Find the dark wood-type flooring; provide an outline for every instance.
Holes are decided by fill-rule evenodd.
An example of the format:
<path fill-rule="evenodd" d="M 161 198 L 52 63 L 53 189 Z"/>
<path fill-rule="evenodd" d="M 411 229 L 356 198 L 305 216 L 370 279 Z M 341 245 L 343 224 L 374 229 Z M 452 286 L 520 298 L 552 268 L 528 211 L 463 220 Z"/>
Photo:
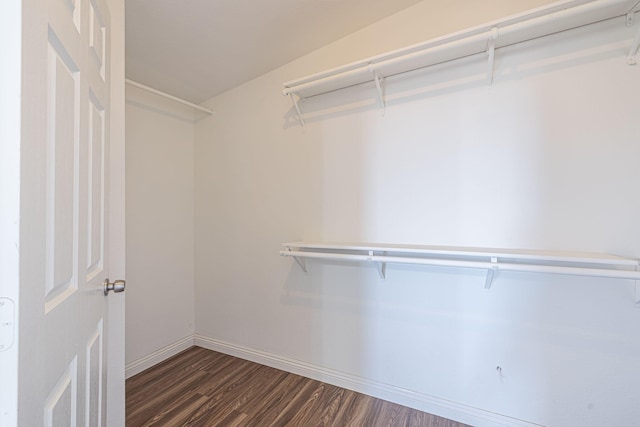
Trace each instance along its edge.
<path fill-rule="evenodd" d="M 357 426 L 369 427 L 378 426 L 464 427 L 461 424 L 402 406 L 248 361 L 198 347 L 193 347 L 127 380 L 126 393 L 127 427 L 150 426 L 218 426 L 225 427 L 248 426 L 292 426 L 299 427 L 332 426 L 336 427 Z"/>

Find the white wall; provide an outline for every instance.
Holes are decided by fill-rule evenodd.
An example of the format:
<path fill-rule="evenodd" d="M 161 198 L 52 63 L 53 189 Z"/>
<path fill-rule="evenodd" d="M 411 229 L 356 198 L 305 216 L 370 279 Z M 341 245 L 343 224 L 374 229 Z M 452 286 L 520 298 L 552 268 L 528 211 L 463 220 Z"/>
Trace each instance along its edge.
<path fill-rule="evenodd" d="M 196 339 L 205 344 L 295 369 L 302 367 L 328 379 L 349 378 L 369 392 L 477 425 L 517 424 L 519 420 L 551 426 L 634 426 L 640 418 L 640 340 L 640 312 L 633 304 L 633 282 L 504 272 L 497 275 L 491 292 L 483 292 L 483 272 L 411 266 L 388 266 L 386 281 L 380 281 L 374 266 L 311 262 L 305 275 L 291 259 L 277 256 L 283 242 L 294 240 L 350 241 L 591 251 L 640 258 L 640 202 L 637 196 L 640 150 L 640 68 L 626 65 L 626 52 L 638 26 L 626 28 L 622 18 L 497 51 L 494 87 L 486 87 L 485 61 L 466 61 L 387 79 L 387 110 L 382 118 L 372 87 L 356 87 L 310 99 L 301 105 L 308 125 L 300 128 L 289 100 L 280 95 L 281 83 L 335 65 L 334 57 L 346 61 L 376 53 L 378 39 L 399 39 L 398 48 L 432 25 L 458 18 L 457 10 L 434 12 L 424 3 L 208 101 L 218 114 L 196 123 Z M 485 20 L 478 2 L 468 2 L 463 15 Z"/>
<path fill-rule="evenodd" d="M 127 266 L 126 315 L 126 353 L 127 375 L 130 376 L 152 365 L 190 342 L 194 329 L 194 131 L 192 112 L 156 96 L 147 94 L 131 86 L 127 86 L 126 125 L 126 262 Z"/>

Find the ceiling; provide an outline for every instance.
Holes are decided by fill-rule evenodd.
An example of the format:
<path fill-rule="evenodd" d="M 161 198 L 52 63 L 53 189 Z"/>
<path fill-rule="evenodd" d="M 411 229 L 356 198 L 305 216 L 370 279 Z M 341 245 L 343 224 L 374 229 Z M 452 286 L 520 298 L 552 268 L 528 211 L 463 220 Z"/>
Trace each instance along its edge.
<path fill-rule="evenodd" d="M 127 78 L 192 102 L 199 103 L 289 62 L 295 59 L 421 1 L 414 0 L 126 0 L 126 74 Z"/>

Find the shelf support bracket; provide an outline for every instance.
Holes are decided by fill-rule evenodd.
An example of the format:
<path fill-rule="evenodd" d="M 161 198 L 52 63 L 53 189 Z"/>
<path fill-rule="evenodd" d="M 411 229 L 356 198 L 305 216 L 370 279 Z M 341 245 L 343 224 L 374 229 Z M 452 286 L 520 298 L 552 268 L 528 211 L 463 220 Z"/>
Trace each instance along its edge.
<path fill-rule="evenodd" d="M 496 257 L 492 257 L 491 259 L 491 263 L 496 265 L 492 265 L 492 267 L 488 269 L 486 275 L 485 279 L 484 288 L 485 291 L 489 291 L 491 288 L 494 277 L 494 275 L 498 268 L 497 261 L 498 263 L 498 258 Z"/>
<path fill-rule="evenodd" d="M 386 263 L 382 262 L 378 262 L 380 263 L 376 263 L 377 269 L 379 275 L 382 280 L 386 279 Z"/>
<path fill-rule="evenodd" d="M 630 65 L 636 65 L 637 63 L 636 55 L 638 52 L 639 47 L 640 49 L 640 28 L 639 28 L 633 41 L 627 58 L 627 64 Z"/>
<path fill-rule="evenodd" d="M 375 263 L 376 267 L 376 268 L 381 279 L 386 279 L 386 263 L 384 262 L 378 262 L 373 260 L 374 254 L 374 252 L 370 250 L 368 254 L 368 257 L 369 261 Z"/>
<path fill-rule="evenodd" d="M 640 280 L 635 280 L 634 283 L 635 293 L 634 298 L 635 306 L 640 309 Z M 640 266 L 636 266 L 636 271 L 638 271 Z"/>
<path fill-rule="evenodd" d="M 294 257 L 295 261 L 296 261 L 303 271 L 303 272 L 307 273 L 307 271 L 306 264 L 304 259 L 298 257 Z"/>
<path fill-rule="evenodd" d="M 294 259 L 303 271 L 303 272 L 307 273 L 306 263 L 304 258 L 293 256 Z M 287 251 L 291 251 L 291 248 L 289 247 L 288 246 Z"/>
<path fill-rule="evenodd" d="M 292 102 L 294 106 L 298 116 L 299 121 L 302 127 L 304 127 L 305 123 L 300 109 L 296 98 L 294 97 L 293 93 L 290 93 L 289 95 Z"/>
<path fill-rule="evenodd" d="M 378 98 L 378 99 L 383 116 L 385 112 L 385 101 L 384 97 L 383 88 L 384 78 L 379 77 L 379 76 L 375 70 L 370 65 L 369 67 L 373 75 L 376 87 Z"/>
<path fill-rule="evenodd" d="M 488 41 L 487 45 L 487 49 L 486 53 L 488 57 L 487 74 L 487 82 L 488 86 L 492 86 L 494 73 L 495 51 L 495 44 L 498 37 L 498 27 L 493 27 L 491 31 L 492 32 L 491 37 Z"/>

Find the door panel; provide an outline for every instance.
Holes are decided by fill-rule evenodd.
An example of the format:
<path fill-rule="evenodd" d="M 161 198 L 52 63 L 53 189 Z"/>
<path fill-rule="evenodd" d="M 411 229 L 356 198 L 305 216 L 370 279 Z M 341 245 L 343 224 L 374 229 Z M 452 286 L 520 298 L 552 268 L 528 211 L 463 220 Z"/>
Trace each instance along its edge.
<path fill-rule="evenodd" d="M 49 41 L 47 74 L 47 157 L 46 232 L 46 305 L 45 312 L 49 312 L 76 291 L 78 286 L 77 270 L 78 244 L 77 240 L 78 228 L 78 160 L 80 117 L 77 103 L 80 93 L 79 71 L 70 54 L 66 51 L 64 43 L 58 39 L 53 31 L 49 31 Z"/>
<path fill-rule="evenodd" d="M 76 426 L 77 390 L 77 359 L 74 358 L 54 387 L 52 389 L 45 401 L 44 408 L 44 423 L 45 427 L 65 426 Z"/>
<path fill-rule="evenodd" d="M 85 426 L 90 427 L 94 427 L 102 425 L 103 379 L 103 323 L 101 319 L 93 335 L 91 336 L 87 345 L 86 354 L 87 361 L 85 393 Z"/>
<path fill-rule="evenodd" d="M 104 14 L 104 4 L 96 2 L 96 4 L 92 1 L 90 4 L 89 18 L 90 26 L 90 46 L 93 58 L 96 62 L 100 75 L 104 81 L 105 77 L 105 55 L 106 51 L 105 47 L 106 41 L 105 33 L 106 33 Z"/>
<path fill-rule="evenodd" d="M 105 213 L 104 209 L 105 203 L 104 193 L 105 185 L 104 163 L 105 149 L 105 111 L 94 93 L 90 90 L 89 105 L 88 156 L 87 160 L 89 169 L 88 174 L 87 248 L 87 281 L 91 281 L 96 275 L 100 275 L 104 268 Z"/>
<path fill-rule="evenodd" d="M 106 425 L 107 332 L 107 298 L 103 292 L 103 282 L 108 277 L 109 195 L 109 166 L 110 76 L 107 72 L 110 58 L 109 27 L 110 18 L 106 3 L 100 0 L 23 0 L 25 4 L 24 27 L 30 29 L 30 47 L 23 49 L 25 68 L 23 72 L 25 94 L 23 98 L 23 144 L 22 171 L 23 221 L 21 225 L 21 271 L 25 272 L 20 303 L 21 313 L 18 417 L 20 426 L 84 426 L 100 427 Z"/>

